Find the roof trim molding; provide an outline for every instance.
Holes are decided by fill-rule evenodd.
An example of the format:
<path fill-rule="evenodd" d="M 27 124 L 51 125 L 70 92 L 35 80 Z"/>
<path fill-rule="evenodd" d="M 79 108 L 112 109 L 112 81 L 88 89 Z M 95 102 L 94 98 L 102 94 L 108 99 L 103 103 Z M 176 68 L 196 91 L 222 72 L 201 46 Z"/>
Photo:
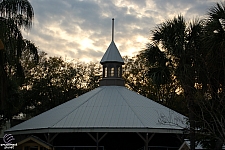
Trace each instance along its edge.
<path fill-rule="evenodd" d="M 145 132 L 152 133 L 170 133 L 181 134 L 185 134 L 185 131 L 182 129 L 174 129 L 156 128 L 129 128 L 126 127 L 122 128 L 51 128 L 35 129 L 25 130 L 19 131 L 21 130 L 11 132 L 9 131 L 5 132 L 7 133 L 11 133 L 14 135 L 22 134 L 39 133 L 64 133 L 81 132 L 140 132 L 147 133 Z"/>

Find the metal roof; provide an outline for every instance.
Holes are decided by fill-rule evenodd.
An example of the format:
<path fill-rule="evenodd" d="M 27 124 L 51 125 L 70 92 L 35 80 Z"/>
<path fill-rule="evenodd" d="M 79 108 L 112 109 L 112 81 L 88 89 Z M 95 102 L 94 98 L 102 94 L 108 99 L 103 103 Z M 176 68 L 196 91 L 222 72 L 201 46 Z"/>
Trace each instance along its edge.
<path fill-rule="evenodd" d="M 119 51 L 118 50 L 118 49 L 115 44 L 113 40 L 112 39 L 111 43 L 103 56 L 100 62 L 101 64 L 107 62 L 117 62 L 125 64 L 124 63 L 124 62 L 121 56 Z"/>
<path fill-rule="evenodd" d="M 166 133 L 182 133 L 182 130 L 185 126 L 184 122 L 186 117 L 166 107 L 147 98 L 127 89 L 126 87 L 120 86 L 102 86 L 93 90 L 82 95 L 45 112 L 22 123 L 13 127 L 6 131 L 6 133 L 18 134 L 41 133 L 49 133 L 72 132 L 143 132 Z"/>

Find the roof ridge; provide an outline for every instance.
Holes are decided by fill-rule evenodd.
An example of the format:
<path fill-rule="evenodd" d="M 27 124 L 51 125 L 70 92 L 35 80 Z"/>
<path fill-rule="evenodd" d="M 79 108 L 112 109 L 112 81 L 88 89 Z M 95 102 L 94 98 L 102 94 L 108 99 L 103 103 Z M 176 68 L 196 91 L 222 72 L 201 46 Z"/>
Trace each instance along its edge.
<path fill-rule="evenodd" d="M 127 98 L 124 98 L 122 94 L 121 94 L 119 90 L 117 90 L 117 87 L 116 89 L 121 96 L 125 101 L 129 107 L 138 119 L 139 121 L 140 119 L 141 124 L 145 127 L 144 123 L 143 122 L 137 114 L 132 108 L 126 99 Z M 127 90 L 125 86 L 124 88 Z"/>
<path fill-rule="evenodd" d="M 79 105 L 74 109 L 72 109 L 72 111 L 68 113 L 55 123 L 51 126 L 53 127 L 54 126 L 66 117 L 70 114 L 72 113 L 77 109 L 84 104 L 89 100 L 90 100 L 90 98 L 94 96 L 103 90 L 103 88 L 100 89 L 102 90 L 100 90 L 93 95 L 89 96 L 84 102 Z M 95 89 L 101 88 L 99 87 Z M 91 91 L 90 90 L 90 92 L 91 92 Z"/>

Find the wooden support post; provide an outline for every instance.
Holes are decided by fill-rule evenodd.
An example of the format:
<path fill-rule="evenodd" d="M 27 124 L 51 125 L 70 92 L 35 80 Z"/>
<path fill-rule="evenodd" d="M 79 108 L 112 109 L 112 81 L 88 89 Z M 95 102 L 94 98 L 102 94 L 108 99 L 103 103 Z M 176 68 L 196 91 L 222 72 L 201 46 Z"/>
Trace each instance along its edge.
<path fill-rule="evenodd" d="M 148 133 L 146 133 L 145 146 L 145 150 L 148 150 Z"/>
<path fill-rule="evenodd" d="M 97 131 L 96 138 L 96 150 L 100 149 L 99 148 L 99 136 L 98 138 L 99 133 Z"/>
<path fill-rule="evenodd" d="M 176 134 L 177 137 L 182 144 L 183 142 L 183 137 L 179 136 L 181 135 Z"/>
<path fill-rule="evenodd" d="M 53 141 L 59 133 L 54 134 L 52 137 L 51 137 L 49 142 L 52 143 L 50 142 L 54 142 Z"/>
<path fill-rule="evenodd" d="M 50 133 L 48 133 L 47 138 L 47 142 L 50 143 Z"/>
<path fill-rule="evenodd" d="M 48 144 L 50 140 L 50 134 L 48 133 L 46 134 L 44 134 L 45 139 L 47 142 Z"/>
<path fill-rule="evenodd" d="M 96 139 L 95 136 L 94 138 L 92 134 L 88 133 L 87 133 L 96 143 L 96 150 L 100 149 L 99 148 L 99 142 L 108 134 L 106 133 L 102 136 L 99 138 L 99 134 L 97 131 L 96 135 Z"/>
<path fill-rule="evenodd" d="M 49 132 L 47 135 L 45 133 L 44 135 L 47 142 L 47 143 L 52 144 L 53 141 L 59 133 L 54 134 L 51 138 L 51 136 Z"/>
<path fill-rule="evenodd" d="M 155 134 L 154 132 L 150 137 L 148 137 L 148 133 L 145 134 L 145 138 L 139 133 L 137 131 L 137 133 L 142 139 L 145 143 L 145 150 L 148 150 L 148 144 Z"/>

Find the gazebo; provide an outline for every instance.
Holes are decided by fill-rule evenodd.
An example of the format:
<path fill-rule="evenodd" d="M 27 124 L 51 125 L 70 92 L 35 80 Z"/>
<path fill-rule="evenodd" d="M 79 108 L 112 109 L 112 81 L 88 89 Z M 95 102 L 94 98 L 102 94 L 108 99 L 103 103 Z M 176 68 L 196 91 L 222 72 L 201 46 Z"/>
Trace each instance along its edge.
<path fill-rule="evenodd" d="M 146 150 L 151 149 L 178 149 L 183 143 L 182 137 L 186 126 L 186 117 L 168 108 L 126 88 L 122 75 L 122 66 L 124 62 L 114 42 L 114 18 L 112 21 L 112 41 L 102 58 L 100 62 L 103 67 L 103 75 L 99 87 L 78 97 L 73 99 L 43 113 L 28 120 L 11 128 L 4 133 L 8 134 L 12 134 L 16 140 L 24 140 L 31 136 L 37 137 L 53 147 L 58 150 L 65 149 L 104 149 L 108 150 L 113 149 L 132 149 L 136 150 L 144 149 Z M 22 149 L 27 149 L 21 145 Z"/>

